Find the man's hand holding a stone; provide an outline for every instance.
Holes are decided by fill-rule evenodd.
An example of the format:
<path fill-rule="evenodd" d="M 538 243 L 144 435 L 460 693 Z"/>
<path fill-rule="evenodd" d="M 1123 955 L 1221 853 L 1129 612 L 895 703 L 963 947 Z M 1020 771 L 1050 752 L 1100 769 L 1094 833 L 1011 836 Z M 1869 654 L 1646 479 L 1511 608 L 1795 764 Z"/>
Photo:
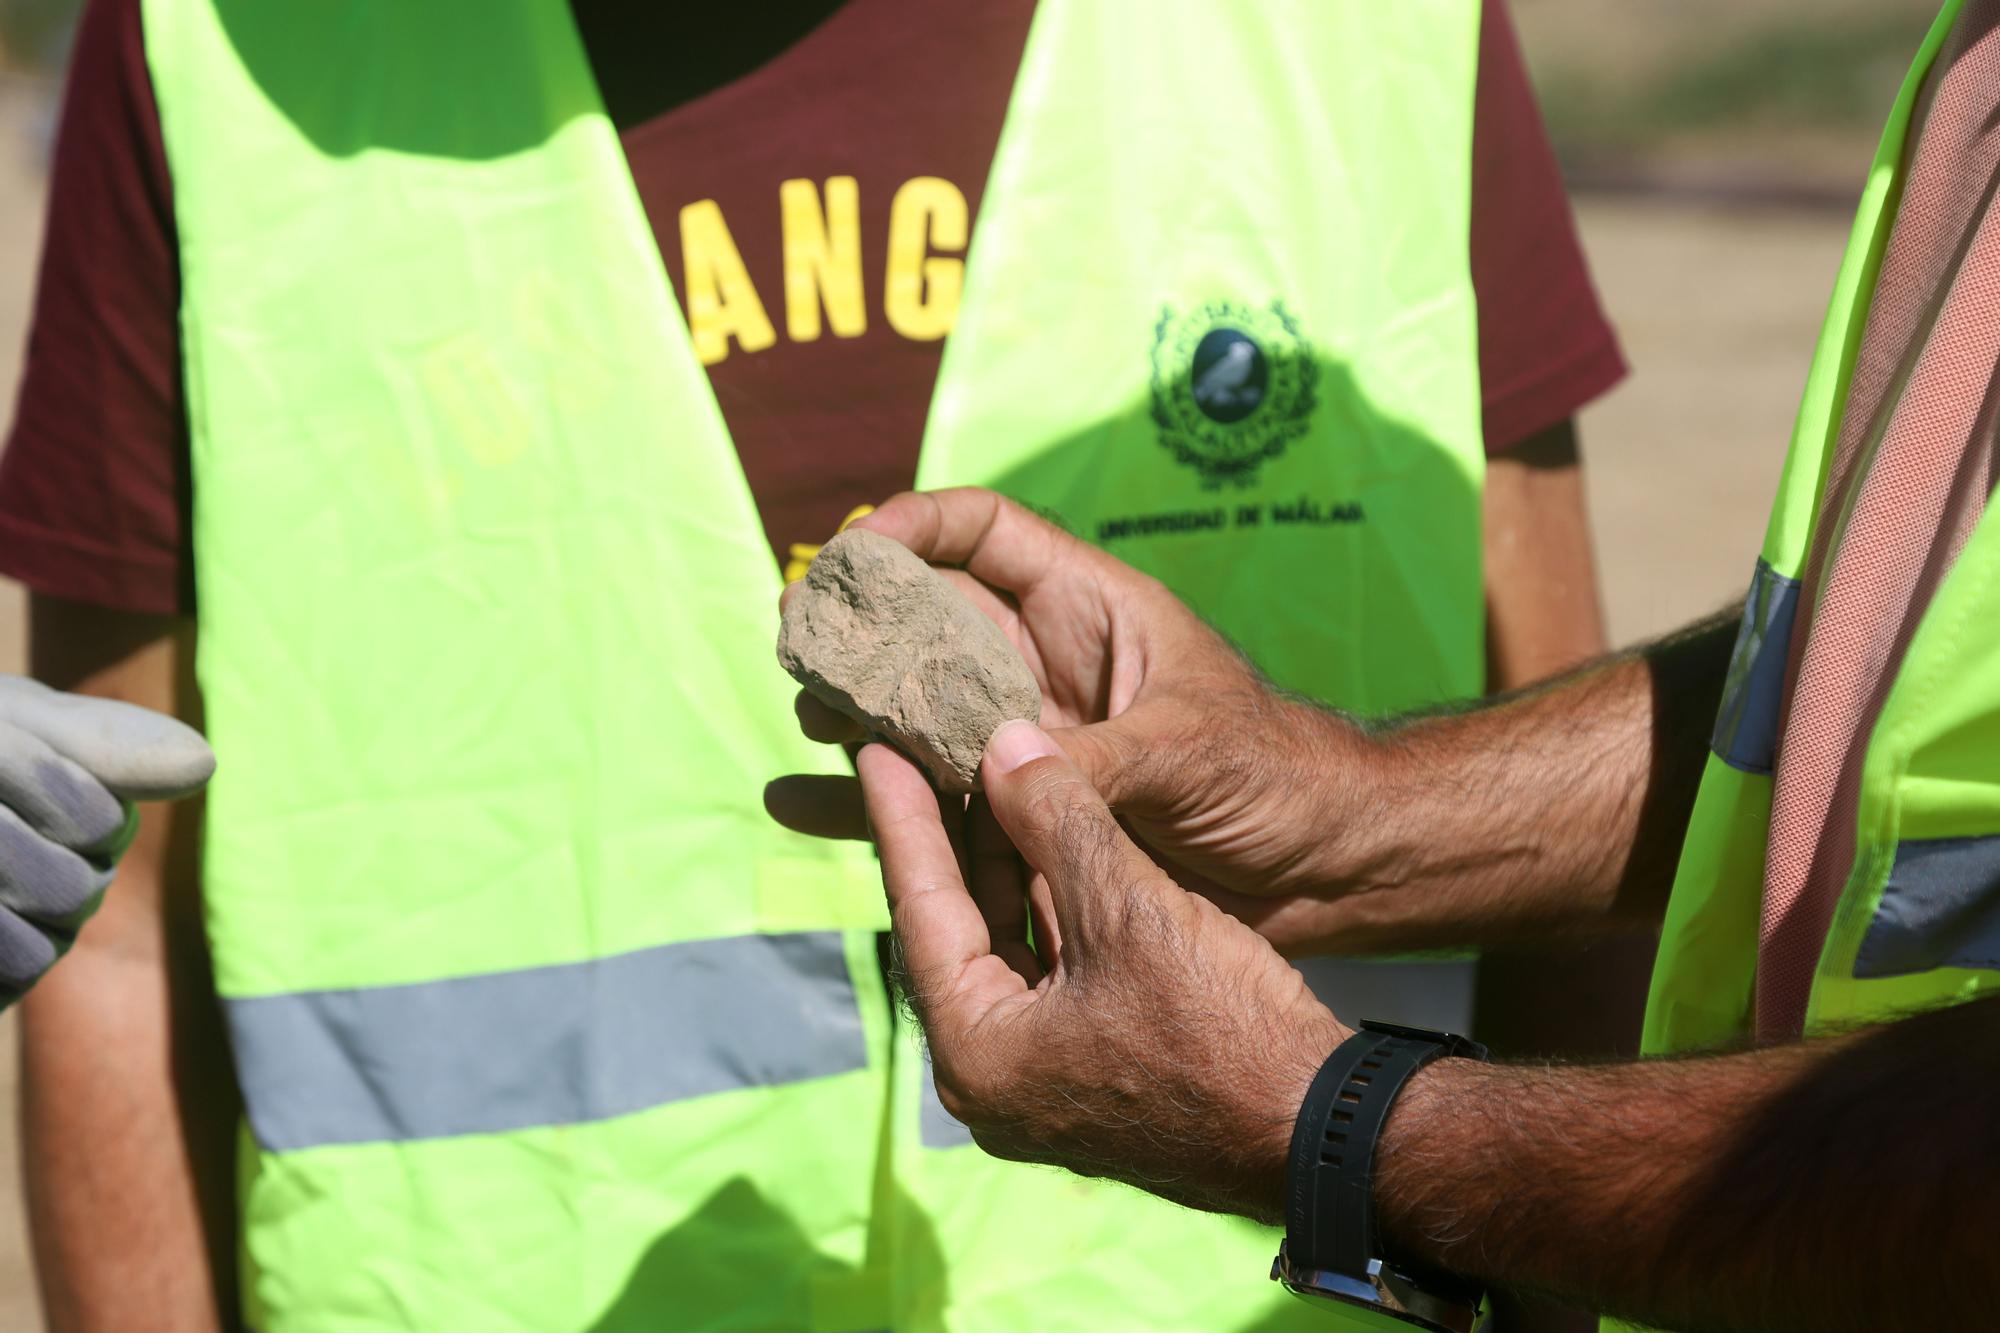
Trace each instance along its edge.
<path fill-rule="evenodd" d="M 913 762 L 879 742 L 858 750 L 858 779 L 780 778 L 765 794 L 774 817 L 803 832 L 876 839 L 908 993 L 931 1045 L 940 1097 L 988 1152 L 1123 1180 L 1182 1203 L 1276 1221 L 1285 1209 L 1288 1150 L 1308 1085 L 1351 1030 L 1316 1000 L 1284 956 L 1421 950 L 1658 926 L 1668 898 L 1735 633 L 1731 614 L 1475 708 L 1364 722 L 1283 694 L 1155 581 L 992 493 L 963 490 L 898 496 L 860 522 L 946 570 L 1018 647 L 1042 691 L 1041 726 L 1009 721 L 986 745 L 979 796 L 940 798 Z M 1368 1186 L 1377 1241 L 1403 1263 L 1569 1300 L 1656 1327 L 1775 1333 L 1974 1327 L 1991 1312 L 1983 1273 L 2000 1238 L 1991 1109 L 2000 1102 L 2000 999 L 1979 999 L 1853 1033 L 1691 1058 L 1571 1068 L 1437 1059 L 1404 1083 L 1375 1144 Z M 856 723 L 802 694 L 798 719 L 815 740 L 864 742 Z M 1853 1262 L 1860 1219 L 1869 1219 L 1866 1262 Z"/>

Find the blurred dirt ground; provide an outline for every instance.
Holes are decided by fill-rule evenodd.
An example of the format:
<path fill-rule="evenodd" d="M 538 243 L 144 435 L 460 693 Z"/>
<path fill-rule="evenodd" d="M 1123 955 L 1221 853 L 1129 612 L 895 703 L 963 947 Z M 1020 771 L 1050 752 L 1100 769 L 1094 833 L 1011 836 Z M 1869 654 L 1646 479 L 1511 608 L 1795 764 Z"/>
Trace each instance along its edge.
<path fill-rule="evenodd" d="M 1846 218 L 1838 211 L 1741 211 L 1586 197 L 1578 208 L 1597 278 L 1635 371 L 1630 380 L 1583 419 L 1592 501 L 1612 630 L 1621 643 L 1656 634 L 1730 602 L 1747 581 L 1819 319 L 1844 240 Z M 36 86 L 0 71 L 0 388 L 10 417 L 40 229 L 41 186 L 29 135 Z M 14 1024 L 0 1019 L 0 1280 L 0 1330 L 32 1329 L 38 1320 L 19 1205 L 13 1110 L 16 1081 Z M 0 671 L 21 668 L 21 601 L 18 589 L 0 584 Z"/>
<path fill-rule="evenodd" d="M 1819 187 L 1845 180 L 1875 145 L 1883 116 L 1939 6 L 1937 0 L 1680 0 L 1670 4 L 1633 4 L 1628 0 L 1510 0 L 1542 106 L 1561 153 L 1584 176 L 1670 173 Z"/>

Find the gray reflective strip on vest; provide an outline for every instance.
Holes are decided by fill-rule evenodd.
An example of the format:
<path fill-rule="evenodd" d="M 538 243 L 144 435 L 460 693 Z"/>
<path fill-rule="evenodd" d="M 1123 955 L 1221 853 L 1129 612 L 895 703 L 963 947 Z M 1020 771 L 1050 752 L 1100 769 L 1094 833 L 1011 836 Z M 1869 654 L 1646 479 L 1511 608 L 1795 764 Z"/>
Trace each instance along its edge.
<path fill-rule="evenodd" d="M 948 1149 L 972 1145 L 974 1141 L 969 1129 L 955 1118 L 943 1107 L 936 1090 L 934 1072 L 927 1044 L 924 1048 L 924 1068 L 919 1117 L 920 1144 L 925 1148 Z"/>
<path fill-rule="evenodd" d="M 1882 899 L 1858 950 L 1853 975 L 1862 979 L 1910 975 L 1944 967 L 2000 969 L 2000 835 L 1905 841 L 1898 847 Z"/>
<path fill-rule="evenodd" d="M 864 1034 L 840 932 L 724 937 L 674 944 L 591 961 L 399 986 L 297 993 L 225 1001 L 250 1127 L 265 1150 L 285 1152 L 327 1145 L 414 1140 L 591 1122 L 726 1090 L 784 1084 L 861 1069 L 867 1061 Z"/>
<path fill-rule="evenodd" d="M 1773 767 L 1784 678 L 1799 594 L 1799 581 L 1777 573 L 1766 561 L 1759 559 L 1731 660 L 1711 745 L 1715 755 L 1731 766 L 1749 773 L 1769 774 Z"/>

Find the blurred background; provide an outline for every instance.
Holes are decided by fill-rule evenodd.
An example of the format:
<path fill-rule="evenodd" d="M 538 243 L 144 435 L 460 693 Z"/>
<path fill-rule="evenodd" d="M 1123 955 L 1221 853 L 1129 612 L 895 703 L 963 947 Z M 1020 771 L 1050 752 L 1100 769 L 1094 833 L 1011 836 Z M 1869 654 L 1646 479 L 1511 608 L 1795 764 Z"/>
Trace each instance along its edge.
<path fill-rule="evenodd" d="M 1881 121 L 1936 6 L 1935 0 L 1697 0 L 1638 6 L 1627 0 L 1513 0 L 1517 23 L 1570 184 L 1595 276 L 1634 371 L 1628 382 L 1582 417 L 1593 513 L 1612 633 L 1618 643 L 1654 635 L 1734 599 L 1746 581 L 1854 199 Z M 40 241 L 44 171 L 75 0 L 0 0 L 0 399 L 10 417 Z M 19 1202 L 14 1134 L 14 1025 L 0 1019 L 0 1330 L 38 1326 Z M 23 670 L 20 590 L 0 580 L 0 672 Z"/>

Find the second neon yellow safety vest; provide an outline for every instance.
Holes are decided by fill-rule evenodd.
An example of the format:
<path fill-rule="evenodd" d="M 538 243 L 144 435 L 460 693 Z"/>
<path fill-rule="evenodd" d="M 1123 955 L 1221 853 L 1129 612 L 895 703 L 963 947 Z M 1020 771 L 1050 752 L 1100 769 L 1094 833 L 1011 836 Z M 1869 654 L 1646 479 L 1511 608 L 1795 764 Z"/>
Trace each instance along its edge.
<path fill-rule="evenodd" d="M 1856 854 L 1817 964 L 1807 1015 L 1808 1033 L 1879 1020 L 2000 990 L 2000 519 L 1990 507 L 1921 620 L 1866 745 L 1856 820 Z M 1751 1032 L 1761 907 L 1781 704 L 1800 583 L 1877 277 L 1900 201 L 1914 106 L 1963 1 L 1948 0 L 1924 44 L 1896 102 L 1867 182 L 1852 239 L 1839 273 L 1746 606 L 1709 755 L 1669 904 L 1648 1006 L 1643 1046 L 1652 1055 L 1737 1043 Z"/>
<path fill-rule="evenodd" d="M 250 4 L 225 0 L 145 0 L 146 41 L 171 166 L 180 243 L 204 696 L 221 769 L 211 796 L 205 883 L 208 929 L 247 1106 L 242 1199 L 247 1319 L 260 1330 L 1327 1328 L 1264 1279 L 1274 1236 L 1109 1187 L 984 1158 L 936 1108 L 921 1061 L 894 1033 L 874 954 L 881 891 L 866 853 L 793 838 L 763 817 L 760 788 L 780 772 L 839 771 L 840 757 L 798 739 L 772 648 L 778 573 L 569 14 L 560 0 Z M 1478 6 L 1473 0 L 1270 0 L 1232 5 L 1045 0 L 1034 21 L 985 198 L 919 466 L 922 484 L 987 483 L 1036 504 L 1174 586 L 1288 686 L 1372 713 L 1480 691 L 1480 401 L 1467 238 Z"/>
<path fill-rule="evenodd" d="M 1868 743 L 1862 774 L 1855 859 L 1818 966 L 1808 1012 L 1809 1027 L 1837 1026 L 1975 994 L 2000 982 L 2000 735 L 2000 522 L 1990 509 L 1922 619 Z M 1840 272 L 1750 594 L 1710 755 L 1673 890 L 1649 1006 L 1646 1047 L 1661 1053 L 1730 1041 L 1749 1031 L 1781 697 L 1799 585 L 1878 271 L 1901 194 L 1912 108 L 1963 0 L 1951 0 L 1939 16 L 1897 101 L 1869 178 L 1853 237 Z"/>

